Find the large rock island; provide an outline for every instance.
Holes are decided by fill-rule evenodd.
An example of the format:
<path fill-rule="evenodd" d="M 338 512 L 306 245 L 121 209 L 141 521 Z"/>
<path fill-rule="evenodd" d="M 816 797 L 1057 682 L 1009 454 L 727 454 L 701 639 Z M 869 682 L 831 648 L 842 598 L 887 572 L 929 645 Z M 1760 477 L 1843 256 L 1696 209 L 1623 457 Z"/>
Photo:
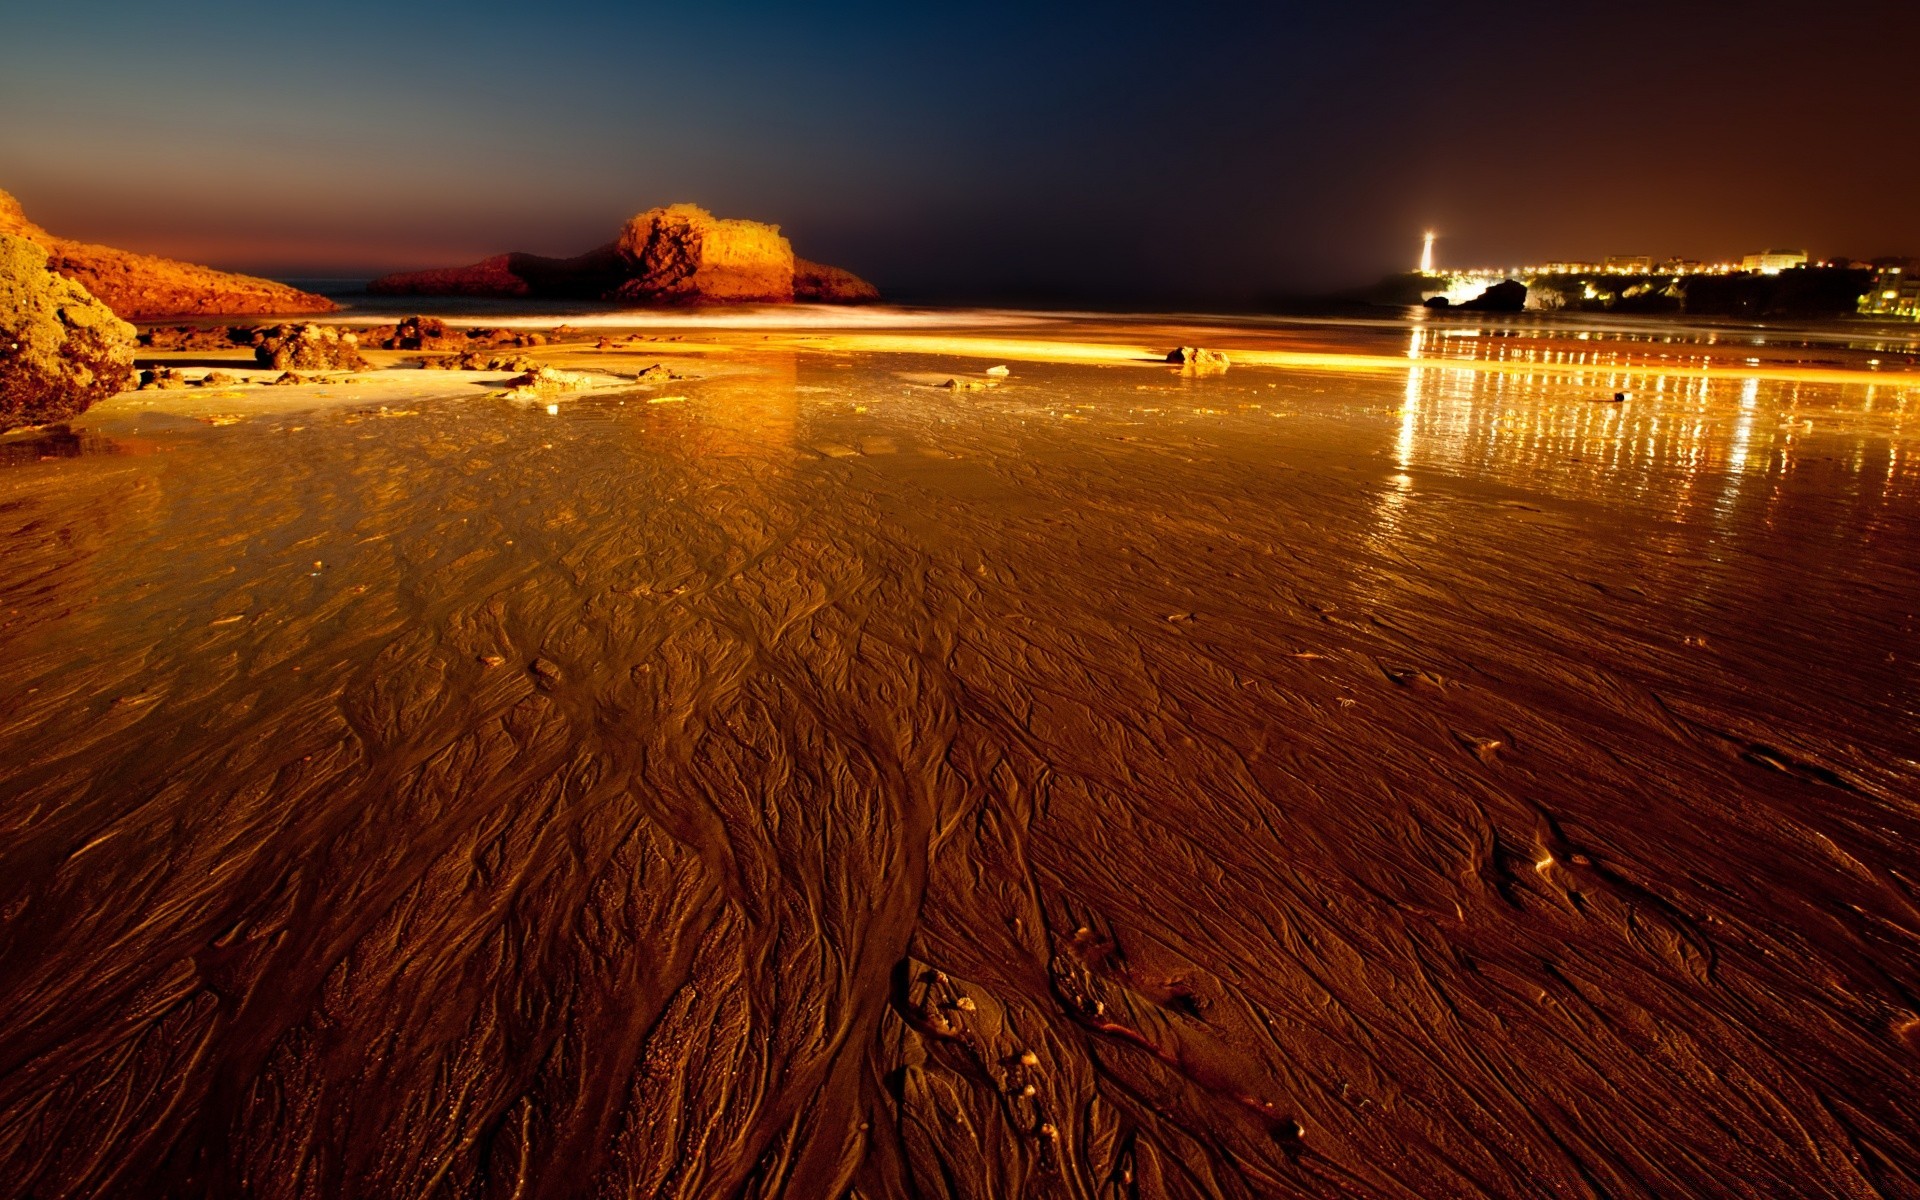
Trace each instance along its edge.
<path fill-rule="evenodd" d="M 122 318 L 132 320 L 166 317 L 256 314 L 291 315 L 334 311 L 338 306 L 327 298 L 266 279 L 214 270 L 203 266 L 58 237 L 31 222 L 14 196 L 0 190 L 0 233 L 23 238 L 46 250 L 54 272 L 79 284 Z"/>
<path fill-rule="evenodd" d="M 799 259 L 777 226 L 744 220 L 721 219 L 690 203 L 643 211 L 627 222 L 612 242 L 570 259 L 518 253 L 500 254 L 469 266 L 393 274 L 374 281 L 369 290 L 387 294 L 442 295 L 591 299 L 638 305 L 730 303 L 859 303 L 879 300 L 877 288 L 852 273 Z"/>

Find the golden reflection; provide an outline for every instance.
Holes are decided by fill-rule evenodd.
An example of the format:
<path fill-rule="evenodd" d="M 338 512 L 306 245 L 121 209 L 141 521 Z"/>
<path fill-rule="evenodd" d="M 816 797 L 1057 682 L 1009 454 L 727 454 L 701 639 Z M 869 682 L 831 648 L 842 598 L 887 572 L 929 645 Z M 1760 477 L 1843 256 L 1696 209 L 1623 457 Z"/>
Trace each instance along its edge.
<path fill-rule="evenodd" d="M 1374 511 L 1381 548 L 1396 552 L 1417 523 L 1414 464 L 1426 485 L 1448 475 L 1463 481 L 1490 479 L 1555 499 L 1640 504 L 1659 498 L 1659 518 L 1683 526 L 1704 521 L 1723 533 L 1768 525 L 1790 479 L 1805 475 L 1809 490 L 1840 488 L 1856 502 L 1876 508 L 1913 500 L 1920 487 L 1915 456 L 1903 441 L 1905 416 L 1920 388 L 1775 378 L 1758 372 L 1747 376 L 1618 372 L 1602 376 L 1611 391 L 1579 386 L 1564 375 L 1486 373 L 1436 351 L 1440 339 L 1427 328 L 1411 332 L 1402 363 L 1406 378 L 1391 434 L 1392 475 Z M 1743 515 L 1750 474 L 1767 479 L 1754 498 L 1767 507 Z"/>

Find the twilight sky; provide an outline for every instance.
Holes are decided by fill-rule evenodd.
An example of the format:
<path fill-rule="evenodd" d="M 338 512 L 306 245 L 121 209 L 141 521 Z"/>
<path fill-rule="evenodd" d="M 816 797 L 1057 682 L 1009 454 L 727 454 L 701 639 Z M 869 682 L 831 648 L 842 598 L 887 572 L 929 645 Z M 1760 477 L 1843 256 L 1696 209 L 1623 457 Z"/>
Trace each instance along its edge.
<path fill-rule="evenodd" d="M 1577 2 L 1137 4 L 851 4 L 528 2 L 263 4 L 0 0 L 0 184 L 55 233 L 277 275 L 351 274 L 464 262 L 505 249 L 571 254 L 605 241 L 631 212 L 677 199 L 782 225 L 801 254 L 866 273 L 894 296 L 1227 299 L 1361 282 L 1412 263 L 1423 227 L 1440 229 L 1443 266 L 1636 253 L 1713 258 L 1776 245 L 1832 254 L 1920 253 L 1920 92 L 1910 79 L 1920 11 L 1914 0 Z"/>

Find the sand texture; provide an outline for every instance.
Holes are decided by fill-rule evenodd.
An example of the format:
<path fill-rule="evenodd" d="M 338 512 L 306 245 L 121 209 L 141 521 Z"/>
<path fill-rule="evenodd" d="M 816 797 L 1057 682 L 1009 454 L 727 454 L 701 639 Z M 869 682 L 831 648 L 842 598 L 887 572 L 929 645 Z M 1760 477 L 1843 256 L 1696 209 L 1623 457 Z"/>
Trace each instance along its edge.
<path fill-rule="evenodd" d="M 1313 346 L 1241 330 L 1231 372 L 1203 377 L 1128 355 L 1001 356 L 1009 375 L 937 338 L 886 346 L 794 335 L 624 350 L 603 363 L 670 361 L 695 377 L 528 405 L 498 398 L 499 381 L 385 371 L 374 383 L 134 394 L 100 405 L 75 432 L 0 447 L 0 1177 L 12 1195 L 603 1197 L 1909 1197 L 1920 1194 L 1920 907 L 1915 598 L 1920 592 L 1920 475 L 1911 380 L 1828 382 L 1638 368 L 1635 398 L 1616 404 L 1566 370 L 1448 369 L 1334 329 Z M 1222 344 L 1220 329 L 1049 335 L 1070 346 Z M 1340 347 L 1389 360 L 1357 371 L 1261 362 L 1258 354 L 1332 354 Z"/>

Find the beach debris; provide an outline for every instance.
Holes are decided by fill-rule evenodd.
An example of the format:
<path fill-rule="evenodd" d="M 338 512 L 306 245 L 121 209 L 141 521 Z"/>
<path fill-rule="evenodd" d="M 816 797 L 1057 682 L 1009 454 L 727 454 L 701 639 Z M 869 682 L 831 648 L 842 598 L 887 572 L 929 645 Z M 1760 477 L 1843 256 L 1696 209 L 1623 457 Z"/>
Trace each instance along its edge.
<path fill-rule="evenodd" d="M 1181 346 L 1168 353 L 1165 361 L 1181 366 L 1184 371 L 1195 373 L 1224 372 L 1230 365 L 1230 360 L 1224 352 L 1194 346 Z"/>
<path fill-rule="evenodd" d="M 987 376 L 997 378 L 1007 378 L 1010 374 L 1010 369 L 1004 365 L 997 365 L 987 369 L 985 373 Z"/>
<path fill-rule="evenodd" d="M 1627 401 L 1631 398 L 1631 394 L 1624 391 L 1620 391 L 1613 394 L 1609 402 L 1614 403 L 1619 403 Z"/>
<path fill-rule="evenodd" d="M 140 373 L 138 390 L 167 390 L 182 389 L 188 386 L 188 380 L 172 367 L 163 366 L 144 370 Z"/>
<path fill-rule="evenodd" d="M 360 370 L 369 368 L 369 363 L 360 355 L 356 335 L 350 332 L 344 333 L 332 327 L 309 323 L 261 327 L 255 330 L 253 340 L 255 358 L 259 365 L 279 370 Z"/>
<path fill-rule="evenodd" d="M 938 386 L 946 389 L 958 391 L 974 391 L 985 390 L 995 385 L 995 380 L 987 378 L 951 377 Z"/>
<path fill-rule="evenodd" d="M 1464 749 L 1472 753 L 1483 763 L 1491 765 L 1497 761 L 1499 754 L 1505 747 L 1505 742 L 1501 739 L 1471 734 L 1455 730 L 1453 735 L 1457 743 Z"/>

